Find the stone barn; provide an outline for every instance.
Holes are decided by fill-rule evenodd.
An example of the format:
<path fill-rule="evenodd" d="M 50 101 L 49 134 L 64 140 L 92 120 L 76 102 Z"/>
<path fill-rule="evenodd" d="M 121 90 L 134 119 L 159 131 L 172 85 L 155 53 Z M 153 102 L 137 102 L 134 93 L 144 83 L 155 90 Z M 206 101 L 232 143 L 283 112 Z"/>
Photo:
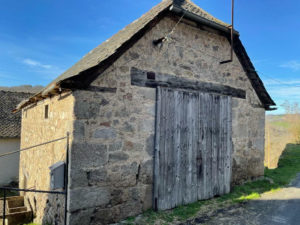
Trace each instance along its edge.
<path fill-rule="evenodd" d="M 23 100 L 28 98 L 33 94 L 22 92 L 8 91 L 0 90 L 0 155 L 13 151 L 17 151 L 20 147 L 21 120 L 21 113 L 14 114 L 13 111 L 18 103 Z M 4 157 L 0 157 L 0 187 L 6 185 L 10 184 L 12 182 L 17 182 L 19 173 L 19 154 L 14 154 Z"/>
<path fill-rule="evenodd" d="M 68 223 L 72 225 L 93 224 L 109 224 L 140 213 L 148 209 L 166 209 L 230 192 L 230 186 L 264 174 L 264 139 L 265 111 L 271 109 L 275 104 L 270 97 L 249 58 L 236 30 L 233 36 L 233 59 L 227 63 L 219 63 L 231 58 L 230 26 L 207 13 L 190 1 L 164 0 L 140 18 L 94 49 L 68 70 L 52 82 L 43 90 L 19 105 L 18 110 L 22 110 L 22 147 L 27 147 L 65 136 L 66 132 L 71 132 L 70 140 L 68 198 Z M 20 168 L 20 188 L 50 189 L 49 167 L 59 161 L 66 160 L 65 150 L 65 142 L 59 142 L 21 153 Z M 50 205 L 47 197 L 40 197 L 24 194 L 36 213 L 37 221 L 41 221 L 45 214 L 45 207 Z"/>

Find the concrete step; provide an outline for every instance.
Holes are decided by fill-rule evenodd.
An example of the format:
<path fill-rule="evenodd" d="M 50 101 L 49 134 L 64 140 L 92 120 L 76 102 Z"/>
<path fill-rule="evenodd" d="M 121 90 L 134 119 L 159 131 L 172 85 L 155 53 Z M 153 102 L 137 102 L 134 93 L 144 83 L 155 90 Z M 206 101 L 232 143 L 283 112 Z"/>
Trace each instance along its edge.
<path fill-rule="evenodd" d="M 9 212 L 8 213 L 24 212 L 28 211 L 27 210 L 27 207 L 25 206 L 20 206 L 22 207 L 10 208 L 9 207 Z"/>
<path fill-rule="evenodd" d="M 6 221 L 5 225 L 18 225 L 30 223 L 32 219 L 32 212 L 27 210 L 27 208 L 24 204 L 24 197 L 22 196 L 13 196 L 15 197 L 10 197 L 6 198 L 6 216 L 5 216 L 7 223 Z M 1 199 L 0 200 L 1 204 L 0 209 L 0 225 L 2 225 L 2 217 L 3 219 L 2 212 L 3 205 L 2 207 L 3 202 L 3 198 Z"/>
<path fill-rule="evenodd" d="M 29 223 L 32 221 L 32 213 L 31 211 L 28 211 L 24 212 L 20 212 L 10 213 L 6 215 L 6 219 L 7 221 L 6 225 L 19 225 Z M 2 220 L 2 215 L 0 215 L 0 220 Z"/>
<path fill-rule="evenodd" d="M 24 206 L 24 197 L 22 196 L 16 196 L 18 197 L 14 197 L 7 199 L 7 204 L 8 208 L 13 208 L 20 207 Z"/>

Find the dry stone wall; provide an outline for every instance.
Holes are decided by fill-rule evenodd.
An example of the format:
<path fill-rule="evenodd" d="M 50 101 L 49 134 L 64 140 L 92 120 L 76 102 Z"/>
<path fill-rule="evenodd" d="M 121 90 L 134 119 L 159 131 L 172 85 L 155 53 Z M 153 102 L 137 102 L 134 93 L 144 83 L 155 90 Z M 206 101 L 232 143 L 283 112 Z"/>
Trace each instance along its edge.
<path fill-rule="evenodd" d="M 215 33 L 202 30 L 185 21 L 179 24 L 168 40 L 160 46 L 154 47 L 152 41 L 160 38 L 169 33 L 177 22 L 170 18 L 164 18 L 150 31 L 93 82 L 92 86 L 116 88 L 116 93 L 110 93 L 87 91 L 74 91 L 73 95 L 75 99 L 74 112 L 75 119 L 74 124 L 73 141 L 71 150 L 70 197 L 69 221 L 71 225 L 88 224 L 94 225 L 112 223 L 124 218 L 138 214 L 152 207 L 153 162 L 155 114 L 155 104 L 156 94 L 155 89 L 132 86 L 130 80 L 130 71 L 131 67 L 168 74 L 191 79 L 227 85 L 245 90 L 247 94 L 246 99 L 233 99 L 233 172 L 232 183 L 238 183 L 249 178 L 263 175 L 264 135 L 264 110 L 244 71 L 235 55 L 232 63 L 220 65 L 220 61 L 228 59 L 230 55 L 230 45 L 226 38 Z"/>

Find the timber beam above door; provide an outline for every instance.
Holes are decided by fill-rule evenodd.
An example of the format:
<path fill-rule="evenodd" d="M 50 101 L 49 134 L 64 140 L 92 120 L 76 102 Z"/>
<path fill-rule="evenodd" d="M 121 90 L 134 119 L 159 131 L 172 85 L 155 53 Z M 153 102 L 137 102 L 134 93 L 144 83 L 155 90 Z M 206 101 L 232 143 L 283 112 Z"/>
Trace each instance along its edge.
<path fill-rule="evenodd" d="M 230 96 L 245 99 L 246 97 L 246 93 L 244 90 L 235 88 L 225 85 L 218 84 L 192 80 L 185 78 L 180 78 L 172 75 L 157 73 L 150 71 L 141 70 L 133 67 L 131 69 L 131 84 L 134 85 L 144 87 L 150 87 L 155 88 L 158 86 L 173 88 L 177 88 L 193 90 L 198 91 L 211 93 Z"/>

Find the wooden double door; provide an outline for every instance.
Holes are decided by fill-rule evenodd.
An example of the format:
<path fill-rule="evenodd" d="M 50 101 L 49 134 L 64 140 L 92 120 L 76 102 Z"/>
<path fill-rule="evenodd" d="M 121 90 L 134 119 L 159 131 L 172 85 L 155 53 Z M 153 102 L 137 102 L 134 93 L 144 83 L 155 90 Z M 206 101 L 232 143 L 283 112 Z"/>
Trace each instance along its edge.
<path fill-rule="evenodd" d="M 231 118 L 232 102 L 231 97 L 207 93 L 167 88 L 161 87 L 157 87 L 157 94 L 156 135 L 155 142 L 154 177 L 154 207 L 159 210 L 169 209 L 203 199 L 207 199 L 217 195 L 221 195 L 230 192 L 231 168 L 232 140 L 231 136 L 232 132 Z"/>

